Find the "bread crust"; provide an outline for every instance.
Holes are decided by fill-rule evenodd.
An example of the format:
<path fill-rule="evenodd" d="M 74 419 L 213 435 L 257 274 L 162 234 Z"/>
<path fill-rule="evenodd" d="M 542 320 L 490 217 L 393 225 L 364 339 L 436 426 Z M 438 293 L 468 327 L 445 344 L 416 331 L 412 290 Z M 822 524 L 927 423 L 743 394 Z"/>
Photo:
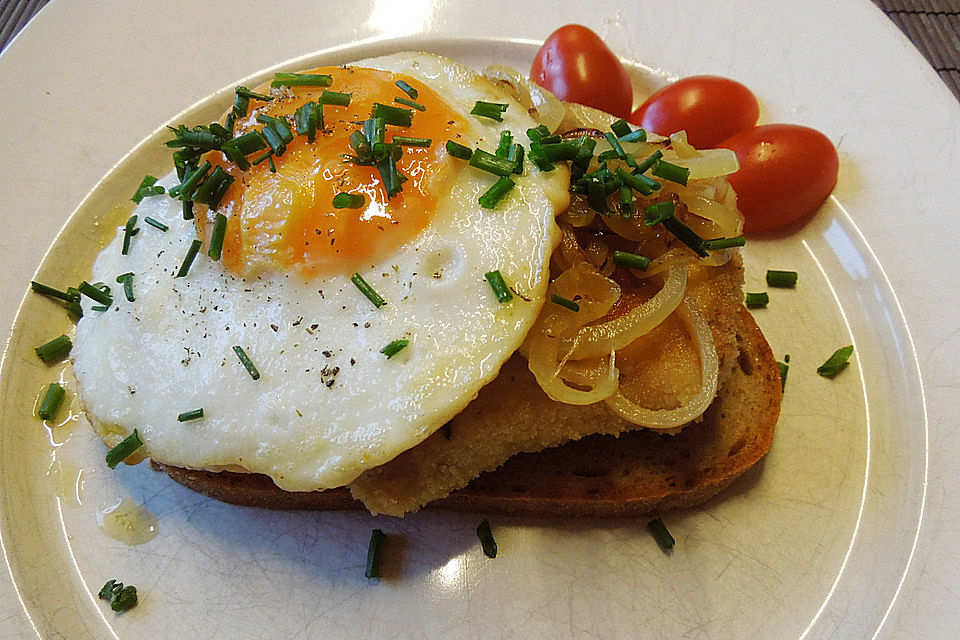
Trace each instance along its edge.
<path fill-rule="evenodd" d="M 760 460 L 770 448 L 780 410 L 781 390 L 780 375 L 773 354 L 751 315 L 742 307 L 736 316 L 740 354 L 732 375 L 700 422 L 688 426 L 677 436 L 662 435 L 643 429 L 619 435 L 592 435 L 545 451 L 516 455 L 498 470 L 485 473 L 447 497 L 431 503 L 426 507 L 458 511 L 557 516 L 630 516 L 700 505 L 713 497 Z M 362 508 L 346 488 L 312 492 L 284 492 L 265 475 L 189 470 L 152 462 L 153 467 L 166 473 L 176 482 L 214 498 L 232 504 L 274 509 L 331 510 Z"/>

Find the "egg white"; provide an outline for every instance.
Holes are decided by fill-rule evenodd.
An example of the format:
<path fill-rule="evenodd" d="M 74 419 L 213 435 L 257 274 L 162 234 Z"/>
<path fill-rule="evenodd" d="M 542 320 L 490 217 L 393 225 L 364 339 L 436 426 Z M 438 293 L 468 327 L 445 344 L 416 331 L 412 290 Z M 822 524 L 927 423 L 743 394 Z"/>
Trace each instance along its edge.
<path fill-rule="evenodd" d="M 476 200 L 496 178 L 456 160 L 432 221 L 416 238 L 360 273 L 388 303 L 377 310 L 350 281 L 350 272 L 306 281 L 295 273 L 268 272 L 247 281 L 225 271 L 221 264 L 200 253 L 185 278 L 174 277 L 195 234 L 191 221 L 183 221 L 178 202 L 164 195 L 145 199 L 137 208 L 141 231 L 132 241 L 129 256 L 121 255 L 122 227 L 94 263 L 91 279 L 112 286 L 114 303 L 106 313 L 91 310 L 95 303 L 85 299 L 72 356 L 81 398 L 89 417 L 102 435 L 111 430 L 127 433 L 138 428 L 149 456 L 164 463 L 193 469 L 232 469 L 268 474 L 283 490 L 306 491 L 341 486 L 423 440 L 464 408 L 518 347 L 544 304 L 550 255 L 560 238 L 553 216 L 566 203 L 568 174 L 564 168 L 541 174 L 529 162 L 516 187 L 494 211 L 481 208 Z M 473 127 L 474 144 L 492 152 L 504 128 L 523 141 L 525 131 L 536 124 L 522 108 L 481 76 L 447 59 L 420 53 L 404 53 L 355 63 L 418 77 L 439 92 Z M 510 103 L 502 124 L 468 114 L 476 99 Z M 497 268 L 518 294 L 509 304 L 499 304 L 483 275 Z M 241 344 L 258 368 L 261 378 L 254 381 L 231 350 Z M 127 302 L 115 277 L 133 271 L 135 302 Z M 411 343 L 389 361 L 379 350 L 400 337 Z M 180 424 L 178 413 L 202 407 L 204 418 Z M 143 223 L 147 215 L 171 227 L 165 233 Z M 159 181 L 168 188 L 178 183 L 173 174 Z"/>

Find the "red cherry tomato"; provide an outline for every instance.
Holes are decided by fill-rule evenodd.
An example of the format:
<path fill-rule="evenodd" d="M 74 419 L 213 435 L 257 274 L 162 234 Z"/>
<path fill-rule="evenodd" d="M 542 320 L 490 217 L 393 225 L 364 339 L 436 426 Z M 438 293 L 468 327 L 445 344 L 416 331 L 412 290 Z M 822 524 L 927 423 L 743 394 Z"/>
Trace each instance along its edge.
<path fill-rule="evenodd" d="M 823 204 L 837 183 L 839 162 L 836 150 L 831 141 L 818 131 L 804 126 L 783 124 L 762 125 L 734 135 L 717 145 L 734 151 L 740 164 L 739 171 L 727 177 L 737 194 L 738 205 L 745 218 L 744 230 L 748 233 L 766 232 L 785 226 L 812 215 Z"/>
<path fill-rule="evenodd" d="M 530 75 L 533 81 L 551 91 L 564 101 L 574 102 L 596 108 L 620 117 L 627 117 L 633 104 L 633 95 L 631 82 L 620 61 L 593 31 L 581 25 L 567 25 L 558 29 L 548 37 L 534 59 Z"/>
<path fill-rule="evenodd" d="M 661 89 L 650 96 L 631 116 L 629 120 L 643 128 L 665 136 L 682 130 L 686 131 L 688 142 L 698 149 L 711 148 L 731 135 L 751 128 L 756 124 L 759 113 L 758 101 L 747 87 L 730 79 L 714 76 L 695 76 L 682 79 Z"/>

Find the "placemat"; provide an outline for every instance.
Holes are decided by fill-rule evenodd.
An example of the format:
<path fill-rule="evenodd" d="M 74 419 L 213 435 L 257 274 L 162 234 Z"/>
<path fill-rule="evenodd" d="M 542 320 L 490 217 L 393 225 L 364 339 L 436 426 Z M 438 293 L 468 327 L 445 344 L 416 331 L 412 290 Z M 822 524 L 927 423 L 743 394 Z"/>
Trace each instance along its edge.
<path fill-rule="evenodd" d="M 873 0 L 909 38 L 931 64 L 956 97 L 960 100 L 960 0 Z M 49 0 L 0 0 L 0 52 L 19 31 Z"/>

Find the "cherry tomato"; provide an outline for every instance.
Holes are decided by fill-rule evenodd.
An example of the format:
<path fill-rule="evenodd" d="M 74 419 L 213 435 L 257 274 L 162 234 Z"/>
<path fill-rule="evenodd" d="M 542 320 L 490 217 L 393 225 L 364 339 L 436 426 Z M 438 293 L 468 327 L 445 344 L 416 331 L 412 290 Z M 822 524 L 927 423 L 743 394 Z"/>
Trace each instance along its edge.
<path fill-rule="evenodd" d="M 631 82 L 620 61 L 599 37 L 590 29 L 581 25 L 566 25 L 553 32 L 546 40 L 534 59 L 530 75 L 533 81 L 551 91 L 564 101 L 574 102 L 596 108 L 620 117 L 627 117 L 633 104 L 633 95 Z"/>
<path fill-rule="evenodd" d="M 726 78 L 705 75 L 683 78 L 653 93 L 630 117 L 631 122 L 661 135 L 670 135 L 681 130 L 686 130 L 688 142 L 697 148 L 710 148 L 733 134 L 749 129 L 756 124 L 759 113 L 758 101 L 748 87 Z"/>
<path fill-rule="evenodd" d="M 837 182 L 839 162 L 836 150 L 831 141 L 818 131 L 804 126 L 783 124 L 762 125 L 736 134 L 717 145 L 734 151 L 740 164 L 739 171 L 727 177 L 737 194 L 738 205 L 745 218 L 744 230 L 749 233 L 767 232 L 790 224 L 812 215 L 823 203 L 830 194 Z"/>

